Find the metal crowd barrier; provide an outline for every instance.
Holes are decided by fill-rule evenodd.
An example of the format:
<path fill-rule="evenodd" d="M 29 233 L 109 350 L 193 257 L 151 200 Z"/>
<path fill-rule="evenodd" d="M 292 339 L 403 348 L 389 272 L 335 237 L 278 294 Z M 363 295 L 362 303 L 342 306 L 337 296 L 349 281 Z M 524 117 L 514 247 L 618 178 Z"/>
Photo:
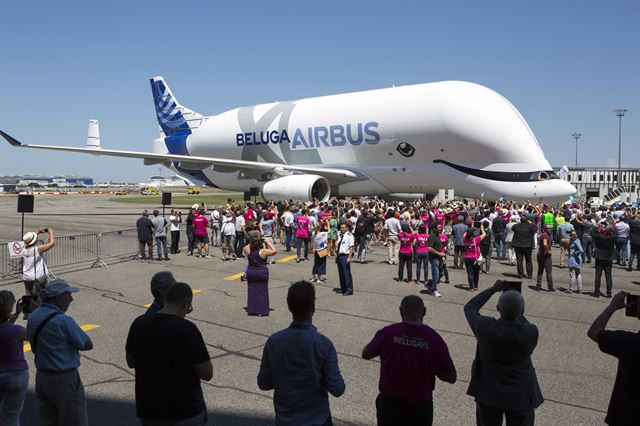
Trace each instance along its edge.
<path fill-rule="evenodd" d="M 67 266 L 91 263 L 89 267 L 107 267 L 106 261 L 114 258 L 135 257 L 139 250 L 139 245 L 136 228 L 123 230 L 105 232 L 97 234 L 85 234 L 56 237 L 56 246 L 43 256 L 49 269 Z M 0 245 L 0 279 L 17 278 L 22 275 L 22 263 L 20 258 L 11 259 L 7 247 L 7 241 Z"/>
<path fill-rule="evenodd" d="M 98 251 L 99 234 L 82 234 L 80 235 L 72 235 L 55 238 L 56 243 L 53 249 L 44 254 L 43 256 L 48 267 L 53 268 L 91 262 L 95 262 L 99 259 L 97 255 Z"/>

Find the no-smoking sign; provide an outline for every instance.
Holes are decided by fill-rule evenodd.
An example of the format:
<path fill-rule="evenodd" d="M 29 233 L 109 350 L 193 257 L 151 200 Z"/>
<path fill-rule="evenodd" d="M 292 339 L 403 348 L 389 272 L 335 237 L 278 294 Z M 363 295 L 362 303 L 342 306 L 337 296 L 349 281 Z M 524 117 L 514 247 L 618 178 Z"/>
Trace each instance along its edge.
<path fill-rule="evenodd" d="M 11 258 L 15 258 L 22 257 L 22 253 L 26 244 L 22 241 L 14 241 L 16 242 L 11 242 L 7 243 L 8 251 L 9 249 L 9 254 Z"/>

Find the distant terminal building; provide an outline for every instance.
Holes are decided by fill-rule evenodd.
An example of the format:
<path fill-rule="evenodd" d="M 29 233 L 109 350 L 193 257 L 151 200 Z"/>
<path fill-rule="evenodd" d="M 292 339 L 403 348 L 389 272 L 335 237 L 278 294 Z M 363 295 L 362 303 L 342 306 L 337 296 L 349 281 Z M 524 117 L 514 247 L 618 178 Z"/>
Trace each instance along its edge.
<path fill-rule="evenodd" d="M 53 176 L 31 175 L 21 175 L 19 176 L 0 176 L 0 185 L 7 185 L 28 186 L 31 184 L 37 184 L 41 186 L 50 186 L 54 184 L 60 187 L 71 187 L 75 185 L 92 186 L 94 183 L 93 178 L 84 176 Z"/>
<path fill-rule="evenodd" d="M 568 167 L 568 174 L 563 178 L 574 186 L 577 190 L 576 198 L 582 201 L 586 201 L 593 197 L 601 198 L 606 201 L 613 201 L 620 197 L 625 201 L 635 202 L 639 196 L 640 186 L 640 168 L 621 168 L 621 183 L 618 182 L 618 169 L 604 167 L 600 168 L 594 167 Z M 556 168 L 556 173 L 560 176 L 562 176 L 561 168 Z"/>

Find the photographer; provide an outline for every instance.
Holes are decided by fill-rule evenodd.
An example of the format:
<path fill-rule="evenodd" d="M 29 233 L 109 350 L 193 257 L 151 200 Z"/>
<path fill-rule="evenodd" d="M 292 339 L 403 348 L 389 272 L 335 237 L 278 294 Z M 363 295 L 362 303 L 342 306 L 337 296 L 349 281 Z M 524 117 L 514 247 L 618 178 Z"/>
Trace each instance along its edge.
<path fill-rule="evenodd" d="M 635 333 L 619 330 L 614 331 L 606 330 L 607 323 L 616 311 L 626 307 L 625 298 L 629 294 L 625 292 L 619 292 L 612 299 L 610 303 L 594 321 L 588 331 L 587 336 L 598 344 L 601 351 L 619 359 L 617 374 L 608 409 L 605 423 L 612 426 L 637 424 L 638 419 L 636 406 L 640 396 L 638 385 L 640 381 L 640 368 L 638 364 L 640 357 L 640 333 Z"/>
<path fill-rule="evenodd" d="M 520 292 L 508 289 L 504 280 L 497 280 L 491 288 L 485 290 L 474 297 L 464 307 L 465 316 L 477 340 L 476 357 L 472 365 L 471 378 L 467 394 L 475 397 L 477 424 L 481 426 L 501 425 L 503 416 L 506 417 L 506 425 L 533 425 L 535 421 L 535 408 L 542 404 L 543 400 L 531 358 L 538 341 L 538 329 L 524 317 L 524 300 Z M 500 314 L 500 319 L 481 315 L 479 311 L 496 292 L 503 292 L 500 296 L 497 307 Z"/>
<path fill-rule="evenodd" d="M 41 288 L 45 286 L 47 282 L 48 269 L 42 255 L 51 249 L 55 246 L 55 237 L 52 228 L 45 228 L 41 227 L 35 232 L 28 232 L 24 234 L 23 239 L 25 246 L 22 251 L 23 267 L 23 278 L 26 294 L 39 295 Z M 41 245 L 37 245 L 38 239 L 38 235 L 47 232 L 49 237 L 47 243 Z"/>
<path fill-rule="evenodd" d="M 11 426 L 19 425 L 20 416 L 28 387 L 29 376 L 27 363 L 24 358 L 23 343 L 26 339 L 26 328 L 13 324 L 23 309 L 22 299 L 17 303 L 12 292 L 5 290 L 0 290 L 0 424 Z M 15 305 L 16 309 L 14 315 L 10 312 Z"/>

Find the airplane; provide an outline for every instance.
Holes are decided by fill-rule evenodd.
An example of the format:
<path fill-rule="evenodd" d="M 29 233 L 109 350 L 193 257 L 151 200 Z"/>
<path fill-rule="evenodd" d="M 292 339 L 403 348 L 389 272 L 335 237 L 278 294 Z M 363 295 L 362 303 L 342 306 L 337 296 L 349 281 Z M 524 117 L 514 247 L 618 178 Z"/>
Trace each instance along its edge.
<path fill-rule="evenodd" d="M 13 147 L 41 149 L 143 159 L 145 165 L 161 164 L 184 176 L 202 181 L 209 186 L 235 191 L 243 191 L 248 196 L 262 195 L 266 200 L 289 199 L 326 201 L 333 196 L 348 196 L 410 194 L 436 194 L 439 188 L 454 189 L 455 195 L 488 200 L 528 200 L 549 203 L 566 201 L 576 191 L 575 187 L 556 175 L 526 121 L 511 103 L 495 91 L 475 83 L 460 81 L 446 81 L 403 86 L 241 107 L 210 116 L 203 115 L 180 105 L 163 77 L 159 76 L 150 80 L 161 136 L 153 141 L 153 152 L 143 152 L 103 149 L 90 128 L 87 148 L 24 144 L 0 129 L 0 133 Z"/>

